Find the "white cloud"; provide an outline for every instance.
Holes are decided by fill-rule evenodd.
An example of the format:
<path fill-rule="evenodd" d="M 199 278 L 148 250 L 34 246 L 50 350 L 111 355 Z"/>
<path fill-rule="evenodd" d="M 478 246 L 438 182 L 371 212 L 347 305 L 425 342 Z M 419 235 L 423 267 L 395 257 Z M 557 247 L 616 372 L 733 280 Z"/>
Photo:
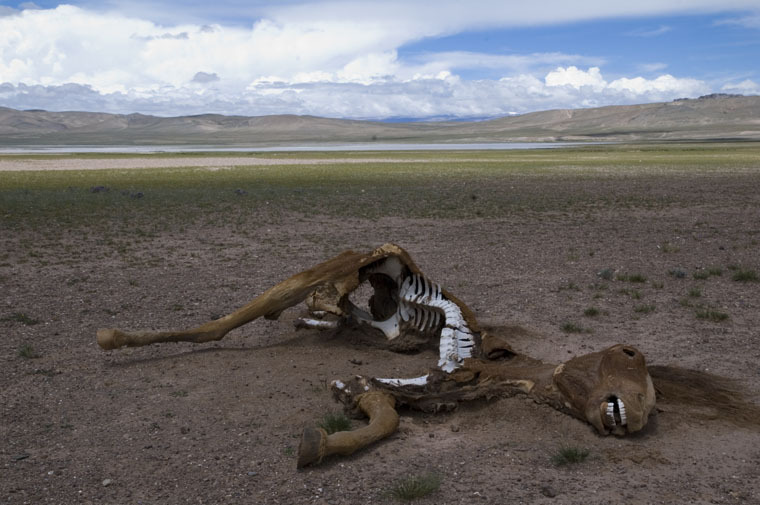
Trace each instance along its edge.
<path fill-rule="evenodd" d="M 651 29 L 643 29 L 635 30 L 626 34 L 629 36 L 648 38 L 652 37 L 656 37 L 662 35 L 671 31 L 672 29 L 670 26 L 664 25 L 659 26 L 659 27 Z"/>
<path fill-rule="evenodd" d="M 724 85 L 721 89 L 722 92 L 728 93 L 732 93 L 750 95 L 760 95 L 760 84 L 757 83 L 749 79 L 747 79 L 738 83 L 731 83 Z"/>
<path fill-rule="evenodd" d="M 748 14 L 744 16 L 735 18 L 730 18 L 717 21 L 716 24 L 721 25 L 735 25 L 753 29 L 760 29 L 760 13 L 755 13 L 751 14 Z"/>
<path fill-rule="evenodd" d="M 709 93 L 710 87 L 704 82 L 699 80 L 687 78 L 676 78 L 669 74 L 665 74 L 653 79 L 646 79 L 642 77 L 630 78 L 621 78 L 611 82 L 608 88 L 615 91 L 620 91 L 640 96 L 666 97 L 678 95 L 684 97 L 691 97 Z"/>
<path fill-rule="evenodd" d="M 100 93 L 84 85 L 36 86 L 0 84 L 0 103 L 8 103 L 17 108 L 56 108 L 101 110 L 126 113 L 136 110 L 163 115 L 175 115 L 205 112 L 254 115 L 286 113 L 369 119 L 393 117 L 490 117 L 550 108 L 571 108 L 668 100 L 683 97 L 695 97 L 711 91 L 705 83 L 689 79 L 678 79 L 668 75 L 649 80 L 641 78 L 606 81 L 598 68 L 581 69 L 570 67 L 553 69 L 543 80 L 526 73 L 495 80 L 466 81 L 450 73 L 407 80 L 389 78 L 375 80 L 368 84 L 354 81 L 335 82 L 326 77 L 294 82 L 273 78 L 260 79 L 243 90 L 228 91 L 221 89 L 210 95 L 204 89 L 190 86 L 161 88 L 155 92 L 120 92 Z"/>
<path fill-rule="evenodd" d="M 547 86 L 568 86 L 578 90 L 584 87 L 589 87 L 595 91 L 602 91 L 607 85 L 602 76 L 599 67 L 592 67 L 587 71 L 581 70 L 574 66 L 564 68 L 560 67 L 546 75 L 545 82 Z"/>
<path fill-rule="evenodd" d="M 62 5 L 53 9 L 0 11 L 0 84 L 0 105 L 22 108 L 73 109 L 156 113 L 164 115 L 210 112 L 245 114 L 295 113 L 366 118 L 397 116 L 492 116 L 540 109 L 663 100 L 711 92 L 704 82 L 665 75 L 650 79 L 633 75 L 608 82 L 601 73 L 606 61 L 599 57 L 555 52 L 523 54 L 489 54 L 461 51 L 418 54 L 400 59 L 398 48 L 421 38 L 489 27 L 527 25 L 602 17 L 717 10 L 708 0 L 694 0 L 687 9 L 677 3 L 643 0 L 623 7 L 614 2 L 594 0 L 579 5 L 553 0 L 549 3 L 523 2 L 506 5 L 502 0 L 485 0 L 473 5 L 458 0 L 416 1 L 389 0 L 382 2 L 330 2 L 250 7 L 260 15 L 250 26 L 200 23 L 190 20 L 209 8 L 223 13 L 229 6 L 190 1 L 187 12 L 176 12 L 187 21 L 158 23 L 134 15 Z M 492 79 L 469 80 L 461 77 L 469 70 L 487 70 Z M 157 2 L 158 15 L 170 20 L 167 2 Z M 749 4 L 744 0 L 726 0 L 728 7 Z M 645 71 L 649 74 L 664 69 L 656 64 Z"/>
<path fill-rule="evenodd" d="M 421 75 L 432 75 L 442 71 L 484 69 L 506 73 L 526 73 L 541 72 L 562 65 L 576 64 L 598 66 L 606 62 L 601 58 L 556 52 L 523 54 L 490 54 L 467 51 L 446 51 L 442 52 L 418 54 L 411 57 L 406 63 L 406 67 Z"/>
<path fill-rule="evenodd" d="M 199 71 L 194 76 L 191 81 L 195 83 L 204 84 L 219 81 L 220 79 L 216 73 L 210 73 Z"/>
<path fill-rule="evenodd" d="M 381 2 L 370 0 L 360 0 L 346 1 L 336 0 L 321 2 L 299 2 L 272 7 L 264 11 L 267 16 L 282 21 L 350 20 L 371 19 L 389 26 L 395 25 L 402 31 L 411 26 L 416 26 L 422 36 L 455 32 L 465 29 L 543 25 L 613 17 L 638 17 L 677 14 L 691 14 L 733 11 L 758 11 L 757 0 L 725 0 L 718 2 L 711 0 L 639 0 L 635 2 L 611 2 L 607 0 L 586 0 L 582 2 L 568 2 L 564 0 L 546 0 L 539 2 L 522 2 L 498 0 L 475 0 L 468 2 L 457 0 L 385 0 Z"/>
<path fill-rule="evenodd" d="M 638 65 L 639 69 L 644 72 L 651 73 L 661 71 L 667 68 L 668 64 L 660 62 L 655 63 L 647 63 Z"/>

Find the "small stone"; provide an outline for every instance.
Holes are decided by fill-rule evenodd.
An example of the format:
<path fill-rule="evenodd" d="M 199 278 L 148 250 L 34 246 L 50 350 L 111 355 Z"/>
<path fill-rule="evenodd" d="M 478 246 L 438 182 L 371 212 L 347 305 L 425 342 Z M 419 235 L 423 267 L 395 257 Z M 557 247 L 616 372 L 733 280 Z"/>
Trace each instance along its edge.
<path fill-rule="evenodd" d="M 107 487 L 111 485 L 113 481 L 110 479 L 105 479 L 102 481 L 102 485 L 105 487 Z"/>
<path fill-rule="evenodd" d="M 541 487 L 541 492 L 544 496 L 548 497 L 553 498 L 557 496 L 557 493 L 555 489 L 548 485 L 545 485 Z"/>
<path fill-rule="evenodd" d="M 254 471 L 251 471 L 247 472 L 247 475 L 250 476 L 257 476 L 258 474 L 258 473 Z"/>
<path fill-rule="evenodd" d="M 459 428 L 460 429 L 458 425 L 454 424 L 453 426 L 452 424 L 450 428 L 452 432 L 459 432 Z"/>

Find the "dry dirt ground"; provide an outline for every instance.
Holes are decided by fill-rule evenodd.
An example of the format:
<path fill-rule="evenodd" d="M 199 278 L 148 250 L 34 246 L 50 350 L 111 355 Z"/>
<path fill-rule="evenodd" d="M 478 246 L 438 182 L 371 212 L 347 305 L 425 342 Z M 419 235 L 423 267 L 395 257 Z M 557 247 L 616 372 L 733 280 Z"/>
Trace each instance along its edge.
<path fill-rule="evenodd" d="M 435 350 L 407 356 L 365 347 L 315 331 L 295 331 L 292 323 L 303 307 L 285 312 L 279 321 L 256 321 L 209 345 L 171 344 L 104 352 L 94 342 L 97 328 L 158 329 L 192 326 L 241 306 L 274 283 L 347 249 L 369 249 L 391 240 L 407 249 L 423 271 L 469 305 L 483 324 L 525 326 L 533 334 L 512 343 L 517 350 L 553 363 L 624 341 L 637 347 L 655 364 L 675 364 L 738 379 L 756 404 L 760 387 L 760 282 L 733 281 L 736 271 L 760 271 L 760 171 L 745 175 L 716 174 L 690 178 L 649 175 L 619 183 L 640 192 L 687 195 L 686 204 L 585 208 L 581 210 L 520 212 L 499 218 L 455 220 L 390 217 L 366 219 L 264 212 L 247 216 L 243 235 L 239 224 L 197 223 L 140 237 L 122 254 L 113 254 L 114 245 L 92 230 L 0 229 L 0 503 L 172 504 L 176 503 L 343 504 L 394 503 L 389 491 L 399 479 L 432 471 L 441 477 L 440 490 L 416 503 L 551 504 L 760 503 L 760 433 L 717 420 L 691 419 L 676 412 L 658 412 L 643 433 L 625 438 L 599 437 L 589 425 L 520 396 L 461 405 L 456 412 L 435 415 L 403 410 L 397 434 L 354 455 L 298 471 L 295 458 L 301 430 L 338 408 L 327 386 L 331 380 L 356 375 L 414 377 L 436 363 Z M 548 185 L 516 178 L 509 185 L 515 191 L 586 193 L 591 180 Z M 586 448 L 591 453 L 584 463 L 557 467 L 551 459 L 562 447 Z M 725 321 L 697 318 L 699 310 L 728 315 Z M 23 346 L 32 346 L 35 357 L 22 357 Z M 568 321 L 585 332 L 562 331 Z M 594 317 L 583 315 L 591 306 L 599 311 Z M 638 273 L 644 282 L 623 280 Z"/>

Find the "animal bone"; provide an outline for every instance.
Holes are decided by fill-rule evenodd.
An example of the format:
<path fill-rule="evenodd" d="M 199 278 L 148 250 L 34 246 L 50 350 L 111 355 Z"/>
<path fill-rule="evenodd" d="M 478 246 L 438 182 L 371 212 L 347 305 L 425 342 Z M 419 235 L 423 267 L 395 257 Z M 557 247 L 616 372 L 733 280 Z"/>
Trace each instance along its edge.
<path fill-rule="evenodd" d="M 592 424 L 600 434 L 622 435 L 643 430 L 655 404 L 655 388 L 641 353 L 631 346 L 617 345 L 601 351 L 577 357 L 558 365 L 546 363 L 512 351 L 505 336 L 482 330 L 468 307 L 445 289 L 426 278 L 403 249 L 393 244 L 387 244 L 367 254 L 348 251 L 279 283 L 240 309 L 222 318 L 188 330 L 156 332 L 126 332 L 115 329 L 102 329 L 97 332 L 97 342 L 105 350 L 164 342 L 188 341 L 198 343 L 222 339 L 231 330 L 259 317 L 275 319 L 286 309 L 304 301 L 315 318 L 299 319 L 296 326 L 322 329 L 353 328 L 370 334 L 374 343 L 394 350 L 411 350 L 438 341 L 439 357 L 437 364 L 426 373 L 414 378 L 356 378 L 332 383 L 334 394 L 347 408 L 370 418 L 369 424 L 361 429 L 329 435 L 323 430 L 310 428 L 304 431 L 299 452 L 298 467 L 313 464 L 332 454 L 347 455 L 393 433 L 398 425 L 397 404 L 429 411 L 454 409 L 459 401 L 524 394 Z M 349 298 L 366 280 L 374 291 L 368 302 L 368 311 L 360 308 Z M 678 380 L 674 380 L 671 391 L 689 389 Z M 320 320 L 327 312 L 336 316 L 338 321 Z M 737 399 L 724 395 L 729 406 L 736 407 Z"/>

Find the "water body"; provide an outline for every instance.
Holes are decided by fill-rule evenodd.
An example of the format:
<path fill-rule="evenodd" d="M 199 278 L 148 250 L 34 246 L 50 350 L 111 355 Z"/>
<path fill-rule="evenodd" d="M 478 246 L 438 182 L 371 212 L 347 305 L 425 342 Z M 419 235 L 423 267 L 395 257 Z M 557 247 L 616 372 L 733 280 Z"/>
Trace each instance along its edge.
<path fill-rule="evenodd" d="M 56 154 L 79 153 L 114 153 L 133 154 L 217 152 L 308 152 L 369 151 L 438 151 L 471 150 L 504 150 L 560 148 L 581 145 L 588 145 L 588 143 L 568 142 L 547 143 L 462 143 L 430 144 L 420 143 L 396 144 L 392 143 L 338 144 L 333 145 L 327 144 L 292 146 L 254 147 L 216 146 L 212 145 L 184 146 L 32 146 L 0 148 L 0 154 Z"/>

